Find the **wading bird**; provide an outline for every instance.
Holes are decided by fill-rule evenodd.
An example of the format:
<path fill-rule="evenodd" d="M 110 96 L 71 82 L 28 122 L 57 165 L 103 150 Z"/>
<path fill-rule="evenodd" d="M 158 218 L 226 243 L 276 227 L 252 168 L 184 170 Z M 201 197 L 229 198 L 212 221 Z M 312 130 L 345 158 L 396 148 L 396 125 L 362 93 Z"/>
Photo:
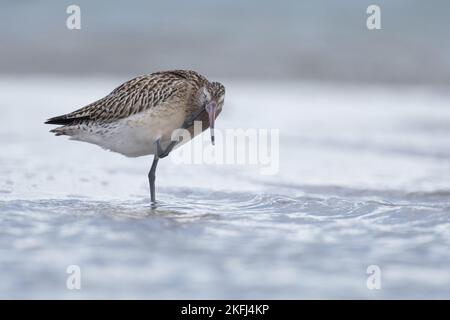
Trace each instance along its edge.
<path fill-rule="evenodd" d="M 122 84 L 105 97 L 73 112 L 48 119 L 45 124 L 63 125 L 49 131 L 58 135 L 68 135 L 70 139 L 82 141 L 98 145 L 105 149 L 122 154 L 128 157 L 136 157 L 148 155 L 155 155 L 148 175 L 151 201 L 155 203 L 155 172 L 159 159 L 167 156 L 173 149 L 186 141 L 172 141 L 171 136 L 175 129 L 187 129 L 193 138 L 199 132 L 194 132 L 193 127 L 194 121 L 202 121 L 202 131 L 206 130 L 208 122 L 211 133 L 211 141 L 214 145 L 214 121 L 221 112 L 224 102 L 225 87 L 219 82 L 210 82 L 203 76 L 193 71 L 178 70 L 153 73 L 137 77 Z"/>

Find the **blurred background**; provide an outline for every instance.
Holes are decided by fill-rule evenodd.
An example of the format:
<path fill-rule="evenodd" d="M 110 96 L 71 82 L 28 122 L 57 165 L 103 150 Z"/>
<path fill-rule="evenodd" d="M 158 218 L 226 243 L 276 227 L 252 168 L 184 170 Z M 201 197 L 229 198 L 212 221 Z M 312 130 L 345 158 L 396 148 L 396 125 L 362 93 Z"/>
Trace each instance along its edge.
<path fill-rule="evenodd" d="M 450 10 L 450 1 L 283 0 L 97 1 L 0 1 L 0 298 L 156 298 L 287 299 L 310 298 L 450 298 Z M 225 108 L 216 123 L 217 129 L 279 129 L 279 170 L 274 176 L 261 175 L 257 165 L 179 164 L 170 156 L 159 162 L 157 176 L 157 208 L 150 208 L 147 175 L 152 157 L 129 159 L 88 144 L 53 136 L 43 122 L 50 117 L 67 113 L 103 97 L 121 83 L 140 74 L 178 68 L 195 70 L 226 86 Z M 67 7 L 73 3 L 81 7 L 81 31 L 66 28 Z M 367 8 L 374 3 L 381 7 L 381 30 L 366 29 Z M 71 290 L 66 286 L 69 265 L 79 265 L 81 272 L 81 290 Z M 368 267 L 375 265 L 381 270 L 381 288 L 368 286 Z M 210 145 L 207 132 L 196 139 Z M 217 140 L 215 150 L 224 146 Z"/>
<path fill-rule="evenodd" d="M 366 9 L 373 1 L 360 0 L 334 1 L 330 0 L 308 1 L 285 0 L 281 1 L 258 0 L 240 1 L 236 0 L 154 1 L 129 1 L 121 0 L 110 3 L 103 1 L 20 1 L 1 1 L 0 24 L 1 49 L 0 72 L 4 74 L 21 74 L 120 75 L 125 77 L 161 70 L 177 68 L 191 68 L 215 77 L 249 79 L 296 79 L 355 82 L 446 84 L 450 83 L 450 55 L 449 18 L 450 2 L 443 0 L 435 0 L 432 4 L 417 0 L 375 1 L 381 8 L 382 30 L 369 31 L 366 27 Z M 82 18 L 81 30 L 68 30 L 65 25 L 67 17 L 66 8 L 72 4 L 80 5 Z"/>

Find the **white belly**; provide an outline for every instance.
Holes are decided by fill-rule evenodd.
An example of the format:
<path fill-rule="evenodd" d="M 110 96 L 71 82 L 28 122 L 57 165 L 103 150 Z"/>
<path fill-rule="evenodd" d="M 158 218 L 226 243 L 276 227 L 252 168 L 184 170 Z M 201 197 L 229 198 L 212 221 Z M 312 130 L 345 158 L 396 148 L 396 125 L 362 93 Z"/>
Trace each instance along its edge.
<path fill-rule="evenodd" d="M 185 114 L 183 110 L 170 110 L 173 112 L 167 112 L 163 115 L 155 109 L 145 111 L 117 121 L 113 123 L 93 125 L 83 128 L 78 133 L 73 135 L 71 139 L 83 141 L 96 144 L 108 150 L 120 153 L 129 157 L 137 157 L 156 153 L 156 142 L 159 138 L 163 149 L 170 143 L 172 132 L 181 126 L 185 118 Z"/>

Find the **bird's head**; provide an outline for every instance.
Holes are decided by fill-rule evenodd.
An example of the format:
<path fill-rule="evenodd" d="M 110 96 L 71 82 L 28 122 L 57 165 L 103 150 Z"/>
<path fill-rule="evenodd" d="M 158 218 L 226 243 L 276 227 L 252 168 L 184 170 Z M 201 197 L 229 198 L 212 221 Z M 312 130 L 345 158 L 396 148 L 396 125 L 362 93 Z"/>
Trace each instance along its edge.
<path fill-rule="evenodd" d="M 208 114 L 209 126 L 211 134 L 211 141 L 214 146 L 214 126 L 215 120 L 222 110 L 224 102 L 225 88 L 221 83 L 217 82 L 211 82 L 203 88 L 203 96 L 205 109 Z"/>

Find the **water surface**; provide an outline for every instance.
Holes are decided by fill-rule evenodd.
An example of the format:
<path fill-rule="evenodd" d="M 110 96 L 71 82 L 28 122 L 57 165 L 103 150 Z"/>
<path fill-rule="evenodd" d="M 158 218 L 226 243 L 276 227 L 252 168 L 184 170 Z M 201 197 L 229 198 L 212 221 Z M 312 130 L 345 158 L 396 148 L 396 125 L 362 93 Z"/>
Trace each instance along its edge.
<path fill-rule="evenodd" d="M 217 128 L 280 128 L 280 162 L 278 175 L 262 176 L 258 166 L 176 164 L 171 156 L 159 162 L 157 178 L 159 204 L 153 209 L 148 203 L 147 173 L 152 158 L 129 159 L 87 144 L 52 136 L 43 122 L 46 118 L 70 111 L 106 94 L 124 79 L 1 79 L 0 113 L 0 298 L 450 298 L 450 96 L 441 90 L 417 87 L 399 87 L 394 90 L 381 87 L 334 86 L 310 83 L 241 83 L 224 81 L 227 88 L 226 108 L 217 122 Z M 82 290 L 66 289 L 68 265 L 79 265 L 82 273 Z M 382 290 L 368 290 L 366 268 L 371 265 L 380 266 L 382 276 Z"/>

